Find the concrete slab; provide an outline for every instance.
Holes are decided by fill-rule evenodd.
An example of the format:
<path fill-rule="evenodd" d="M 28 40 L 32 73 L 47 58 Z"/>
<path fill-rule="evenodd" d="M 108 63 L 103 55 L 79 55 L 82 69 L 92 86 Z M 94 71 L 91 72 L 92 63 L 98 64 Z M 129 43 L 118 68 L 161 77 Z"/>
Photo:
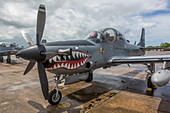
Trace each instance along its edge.
<path fill-rule="evenodd" d="M 155 97 L 139 94 L 129 92 L 125 91 L 120 91 L 120 92 L 103 103 L 99 106 L 97 106 L 89 112 L 96 113 L 102 112 L 106 113 L 110 113 L 111 111 L 115 113 L 142 113 L 157 113 L 157 112 L 159 109 L 160 104 L 162 99 L 157 97 Z M 170 112 L 170 109 L 167 109 L 169 110 L 165 112 Z"/>

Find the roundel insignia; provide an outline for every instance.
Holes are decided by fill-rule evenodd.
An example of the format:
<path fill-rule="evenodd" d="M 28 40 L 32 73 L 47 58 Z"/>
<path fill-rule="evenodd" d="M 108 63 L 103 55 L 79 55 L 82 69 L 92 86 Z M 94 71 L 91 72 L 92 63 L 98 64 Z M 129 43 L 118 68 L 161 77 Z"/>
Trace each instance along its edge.
<path fill-rule="evenodd" d="M 100 51 L 103 55 L 104 51 L 104 48 L 102 47 L 101 46 Z"/>

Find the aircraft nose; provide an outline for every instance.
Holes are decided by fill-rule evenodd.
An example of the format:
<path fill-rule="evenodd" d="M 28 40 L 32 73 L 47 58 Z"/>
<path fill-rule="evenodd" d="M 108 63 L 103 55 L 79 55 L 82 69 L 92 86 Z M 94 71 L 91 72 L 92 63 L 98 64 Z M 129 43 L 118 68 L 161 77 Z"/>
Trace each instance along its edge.
<path fill-rule="evenodd" d="M 42 51 L 45 52 L 45 48 L 43 47 L 39 47 L 36 45 L 34 46 L 32 46 L 21 50 L 15 55 L 17 56 L 27 60 L 34 61 L 44 61 L 46 57 L 46 55 L 42 55 L 41 53 Z"/>

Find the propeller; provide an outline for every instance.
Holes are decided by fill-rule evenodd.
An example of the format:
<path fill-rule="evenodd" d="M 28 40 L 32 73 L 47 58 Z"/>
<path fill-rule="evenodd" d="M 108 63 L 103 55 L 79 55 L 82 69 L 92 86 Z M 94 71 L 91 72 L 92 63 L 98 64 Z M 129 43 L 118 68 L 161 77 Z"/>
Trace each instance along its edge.
<path fill-rule="evenodd" d="M 42 38 L 43 33 L 45 24 L 46 16 L 45 6 L 44 5 L 40 5 L 39 8 L 37 18 L 37 24 L 36 37 L 36 44 L 39 45 Z"/>
<path fill-rule="evenodd" d="M 37 19 L 36 40 L 36 45 L 33 45 L 33 42 L 29 35 L 26 32 L 22 31 L 21 32 L 22 35 L 27 42 L 28 44 L 29 42 L 30 47 L 23 49 L 17 53 L 17 57 L 18 56 L 22 58 L 30 61 L 24 73 L 24 75 L 26 74 L 32 69 L 36 62 L 37 62 L 37 64 L 39 76 L 41 87 L 45 100 L 48 99 L 49 90 L 48 86 L 48 82 L 45 70 L 45 68 L 42 62 L 45 60 L 46 56 L 46 54 L 42 54 L 40 53 L 45 53 L 46 51 L 45 47 L 40 42 L 42 38 L 45 25 L 46 15 L 45 6 L 41 4 L 40 5 L 38 11 Z"/>
<path fill-rule="evenodd" d="M 30 46 L 34 45 L 33 42 L 28 33 L 27 33 L 23 30 L 22 29 L 21 33 L 23 37 L 29 45 Z"/>
<path fill-rule="evenodd" d="M 30 61 L 26 69 L 27 70 L 25 70 L 23 75 L 25 75 L 34 67 L 35 63 L 35 62 Z"/>

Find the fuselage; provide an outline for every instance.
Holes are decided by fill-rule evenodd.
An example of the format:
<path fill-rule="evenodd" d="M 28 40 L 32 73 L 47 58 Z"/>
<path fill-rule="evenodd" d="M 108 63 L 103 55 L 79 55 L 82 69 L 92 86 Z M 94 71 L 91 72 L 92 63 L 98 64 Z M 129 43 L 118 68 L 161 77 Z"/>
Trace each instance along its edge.
<path fill-rule="evenodd" d="M 44 62 L 44 66 L 46 67 L 49 72 L 56 74 L 63 74 L 70 75 L 80 73 L 90 72 L 89 71 L 97 69 L 97 68 L 109 66 L 108 62 L 109 58 L 113 57 L 114 56 L 137 56 L 144 55 L 144 51 L 142 50 L 137 46 L 131 44 L 127 42 L 124 38 L 121 41 L 118 37 L 117 34 L 115 34 L 117 38 L 118 39 L 109 39 L 113 41 L 111 41 L 107 40 L 107 37 L 103 37 L 106 39 L 102 41 L 96 38 L 97 39 L 91 38 L 87 38 L 87 40 L 79 40 L 65 41 L 61 41 L 49 43 L 44 44 L 46 51 L 51 52 L 51 53 L 56 51 L 59 49 L 71 49 L 71 54 L 69 55 L 48 54 L 47 53 L 46 59 Z M 102 32 L 98 32 L 102 34 L 101 35 L 105 36 Z M 114 65 L 119 65 L 120 64 L 116 64 Z"/>
<path fill-rule="evenodd" d="M 0 43 L 0 56 L 12 55 L 16 53 L 16 52 L 13 51 L 18 51 L 24 48 L 22 47 L 18 47 L 17 44 L 13 43 L 1 42 Z M 2 53 L 2 54 L 1 55 L 1 53 Z"/>

